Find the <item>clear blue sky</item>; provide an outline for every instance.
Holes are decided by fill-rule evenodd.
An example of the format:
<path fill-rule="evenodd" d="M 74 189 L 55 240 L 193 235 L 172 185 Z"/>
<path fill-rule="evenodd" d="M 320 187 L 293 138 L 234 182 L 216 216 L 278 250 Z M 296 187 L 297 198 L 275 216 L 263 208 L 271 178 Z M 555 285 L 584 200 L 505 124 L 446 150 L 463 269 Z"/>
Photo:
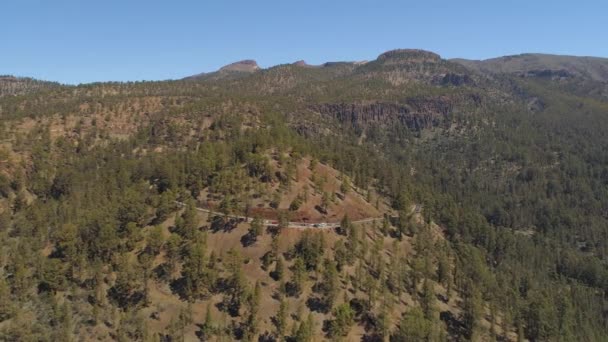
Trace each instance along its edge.
<path fill-rule="evenodd" d="M 303 59 L 312 64 L 338 60 L 369 60 L 386 50 L 397 48 L 420 48 L 437 52 L 445 58 L 460 57 L 478 59 L 525 52 L 537 52 L 608 57 L 608 1 L 518 0 L 372 1 L 342 0 L 306 1 L 243 1 L 221 0 L 212 1 L 96 0 L 8 0 L 0 2 L 0 74 L 11 74 L 70 83 L 116 80 L 149 80 L 178 78 L 205 71 L 211 71 L 230 62 L 250 58 L 257 60 L 262 67 Z"/>

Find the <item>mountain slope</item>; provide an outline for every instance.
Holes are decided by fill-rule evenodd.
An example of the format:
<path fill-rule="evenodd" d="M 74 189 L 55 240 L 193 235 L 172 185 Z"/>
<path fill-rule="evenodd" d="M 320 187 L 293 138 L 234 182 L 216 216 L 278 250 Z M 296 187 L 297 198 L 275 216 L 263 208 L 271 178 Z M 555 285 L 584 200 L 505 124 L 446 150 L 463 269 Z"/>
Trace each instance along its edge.
<path fill-rule="evenodd" d="M 520 55 L 507 56 L 483 60 L 452 59 L 452 61 L 463 65 L 474 70 L 493 73 L 507 73 L 525 75 L 545 75 L 559 77 L 570 77 L 575 76 L 587 78 L 595 81 L 608 82 L 608 58 L 568 56 L 544 54 L 522 54 Z"/>
<path fill-rule="evenodd" d="M 30 78 L 16 77 L 8 75 L 0 75 L 0 97 L 12 95 L 12 96 L 21 95 L 33 92 L 40 90 L 57 87 L 60 85 L 57 83 L 37 80 Z"/>
<path fill-rule="evenodd" d="M 608 105 L 597 80 L 583 74 L 563 77 L 558 73 L 499 73 L 480 71 L 420 50 L 393 50 L 367 63 L 330 63 L 315 67 L 290 64 L 258 70 L 250 63 L 234 65 L 207 77 L 165 82 L 105 83 L 56 88 L 0 98 L 0 276 L 0 340 L 120 339 L 125 340 L 337 340 L 527 340 L 605 341 L 608 243 L 608 155 L 605 147 Z M 289 226 L 288 221 L 311 222 L 313 227 Z M 339 223 L 339 229 L 327 229 L 326 223 Z"/>

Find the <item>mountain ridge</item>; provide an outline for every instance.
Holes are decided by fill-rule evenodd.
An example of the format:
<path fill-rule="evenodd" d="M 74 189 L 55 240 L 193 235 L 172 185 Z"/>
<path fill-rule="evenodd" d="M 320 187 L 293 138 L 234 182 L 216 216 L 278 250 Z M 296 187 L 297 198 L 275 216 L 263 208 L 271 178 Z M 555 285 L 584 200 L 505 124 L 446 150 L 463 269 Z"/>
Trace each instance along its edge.
<path fill-rule="evenodd" d="M 456 58 L 450 60 L 477 71 L 493 73 L 508 73 L 522 75 L 539 74 L 545 71 L 552 71 L 556 72 L 563 71 L 564 76 L 570 75 L 575 76 L 589 78 L 595 81 L 608 82 L 608 58 L 585 56 L 579 56 L 559 55 L 539 53 L 523 53 L 523 54 L 504 56 L 482 60 L 472 60 Z"/>

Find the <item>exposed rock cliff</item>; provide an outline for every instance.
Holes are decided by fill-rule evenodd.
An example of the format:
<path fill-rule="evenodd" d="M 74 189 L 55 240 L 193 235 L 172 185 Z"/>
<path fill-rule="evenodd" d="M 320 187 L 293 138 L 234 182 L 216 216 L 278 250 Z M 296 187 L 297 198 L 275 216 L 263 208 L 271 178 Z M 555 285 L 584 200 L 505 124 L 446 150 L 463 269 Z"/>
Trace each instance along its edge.
<path fill-rule="evenodd" d="M 383 102 L 365 103 L 347 103 L 325 104 L 317 105 L 309 108 L 315 112 L 332 117 L 344 123 L 350 123 L 354 126 L 358 127 L 362 127 L 373 124 L 388 125 L 397 123 L 406 126 L 411 129 L 420 130 L 437 126 L 454 111 L 456 101 L 450 97 L 442 96 L 433 98 L 425 97 L 416 97 L 407 99 L 402 103 L 387 103 Z M 466 100 L 478 103 L 482 101 L 477 97 L 471 97 Z"/>

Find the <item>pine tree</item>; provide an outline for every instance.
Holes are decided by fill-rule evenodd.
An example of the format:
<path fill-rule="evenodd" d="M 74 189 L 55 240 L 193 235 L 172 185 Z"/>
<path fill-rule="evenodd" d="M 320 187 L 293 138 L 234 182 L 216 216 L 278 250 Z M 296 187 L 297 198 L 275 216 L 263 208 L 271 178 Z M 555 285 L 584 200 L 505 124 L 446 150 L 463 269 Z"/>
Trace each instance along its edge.
<path fill-rule="evenodd" d="M 148 252 L 154 255 L 158 255 L 164 243 L 164 239 L 162 227 L 157 225 L 152 228 L 146 240 L 146 245 Z"/>
<path fill-rule="evenodd" d="M 252 237 L 254 241 L 257 241 L 257 239 L 263 232 L 263 227 L 262 220 L 257 216 L 255 217 L 254 217 L 250 225 L 250 228 L 249 233 Z"/>
<path fill-rule="evenodd" d="M 336 307 L 333 312 L 334 318 L 331 322 L 330 327 L 330 332 L 331 336 L 336 337 L 345 336 L 349 333 L 350 328 L 354 322 L 354 312 L 348 303 L 344 303 Z"/>
<path fill-rule="evenodd" d="M 258 313 L 260 304 L 261 296 L 261 290 L 260 283 L 256 282 L 254 289 L 249 296 L 248 301 L 248 315 L 246 321 L 246 340 L 253 340 L 258 330 Z"/>
<path fill-rule="evenodd" d="M 153 262 L 153 258 L 150 254 L 146 253 L 142 253 L 139 257 L 140 267 L 141 265 L 143 283 L 144 295 L 144 305 L 149 305 L 149 287 L 150 275 L 152 271 Z"/>
<path fill-rule="evenodd" d="M 351 231 L 351 223 L 349 219 L 347 214 L 345 214 L 342 219 L 341 222 L 340 226 L 340 230 L 343 235 L 349 235 Z"/>
<path fill-rule="evenodd" d="M 293 266 L 292 283 L 295 293 L 298 297 L 302 291 L 302 287 L 304 283 L 304 279 L 306 274 L 306 269 L 303 259 L 298 257 L 295 261 Z"/>
<path fill-rule="evenodd" d="M 14 305 L 11 299 L 10 293 L 10 289 L 7 283 L 3 274 L 0 277 L 0 323 L 8 319 L 13 316 L 14 310 Z"/>
<path fill-rule="evenodd" d="M 324 263 L 324 267 L 322 277 L 322 283 L 323 293 L 325 305 L 328 309 L 331 309 L 334 303 L 336 297 L 338 293 L 338 289 L 339 283 L 338 274 L 335 263 L 332 260 L 326 259 Z"/>
<path fill-rule="evenodd" d="M 60 340 L 68 342 L 73 341 L 73 325 L 72 310 L 70 304 L 66 302 L 61 308 L 62 314 L 61 330 L 59 331 Z"/>
<path fill-rule="evenodd" d="M 430 279 L 426 278 L 423 283 L 422 294 L 420 301 L 423 312 L 426 319 L 432 321 L 434 318 L 436 307 L 436 300 L 434 288 L 432 281 Z"/>
<path fill-rule="evenodd" d="M 415 307 L 404 314 L 398 326 L 398 328 L 391 337 L 391 340 L 398 341 L 418 341 L 422 342 L 431 340 L 432 330 L 433 327 L 431 322 L 424 317 L 424 314 L 420 308 Z"/>
<path fill-rule="evenodd" d="M 480 322 L 483 312 L 483 306 L 481 295 L 477 287 L 472 283 L 468 283 L 465 290 L 462 314 L 462 319 L 465 335 L 469 339 L 473 339 L 477 337 Z"/>
<path fill-rule="evenodd" d="M 284 266 L 283 259 L 280 255 L 277 259 L 273 276 L 277 281 L 282 281 L 284 276 Z"/>
<path fill-rule="evenodd" d="M 182 269 L 182 276 L 185 281 L 186 286 L 185 287 L 186 294 L 191 300 L 203 297 L 208 294 L 211 283 L 210 273 L 208 269 L 206 254 L 206 245 L 203 238 L 199 238 L 196 242 L 188 246 Z"/>
<path fill-rule="evenodd" d="M 201 327 L 201 334 L 203 339 L 208 340 L 210 339 L 213 334 L 214 330 L 214 325 L 211 313 L 211 304 L 208 304 L 206 309 L 205 320 Z"/>
<path fill-rule="evenodd" d="M 388 236 L 388 235 L 390 231 L 390 223 L 387 216 L 385 215 L 382 221 L 381 231 L 384 236 Z"/>
<path fill-rule="evenodd" d="M 312 342 L 314 337 L 313 333 L 314 325 L 314 320 L 311 313 L 310 312 L 306 320 L 301 323 L 295 335 L 295 341 L 298 342 Z"/>
<path fill-rule="evenodd" d="M 281 298 L 280 303 L 279 309 L 275 317 L 276 335 L 280 341 L 285 336 L 287 324 L 287 316 L 288 304 L 285 300 Z"/>
<path fill-rule="evenodd" d="M 196 236 L 196 231 L 198 226 L 198 222 L 195 203 L 193 199 L 189 199 L 186 204 L 186 208 L 181 216 L 181 220 L 179 221 L 176 220 L 176 230 L 184 239 L 191 240 Z"/>
<path fill-rule="evenodd" d="M 341 184 L 340 189 L 340 190 L 345 196 L 351 189 L 351 185 L 350 180 L 348 177 L 344 177 L 344 179 Z"/>
<path fill-rule="evenodd" d="M 177 234 L 172 233 L 169 237 L 165 246 L 167 263 L 169 266 L 169 273 L 173 272 L 177 266 L 177 264 L 181 258 L 182 242 L 181 237 Z"/>
<path fill-rule="evenodd" d="M 330 198 L 328 193 L 324 191 L 322 194 L 321 207 L 326 214 L 330 204 Z"/>

